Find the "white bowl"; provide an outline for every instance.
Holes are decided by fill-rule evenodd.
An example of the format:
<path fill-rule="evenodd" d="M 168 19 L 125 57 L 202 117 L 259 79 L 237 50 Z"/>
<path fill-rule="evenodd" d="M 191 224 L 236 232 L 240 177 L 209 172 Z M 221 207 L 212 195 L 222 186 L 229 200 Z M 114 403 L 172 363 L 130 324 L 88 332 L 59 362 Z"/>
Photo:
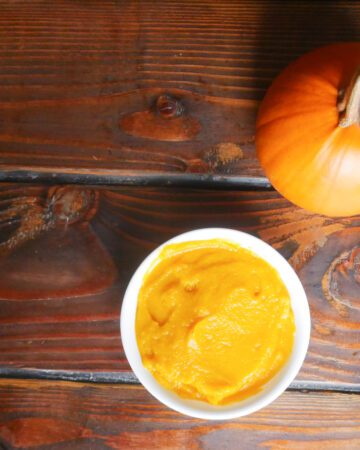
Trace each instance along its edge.
<path fill-rule="evenodd" d="M 129 363 L 136 376 L 147 390 L 162 403 L 183 414 L 197 418 L 218 420 L 231 419 L 252 413 L 264 407 L 274 400 L 289 386 L 302 366 L 308 347 L 310 336 L 310 312 L 305 292 L 297 275 L 285 259 L 274 249 L 270 245 L 255 237 L 246 233 L 230 229 L 220 228 L 208 228 L 195 230 L 179 235 L 168 241 L 156 249 L 143 261 L 134 274 L 127 288 L 123 301 L 120 324 L 123 347 Z M 221 238 L 238 244 L 242 247 L 252 251 L 272 265 L 277 271 L 288 290 L 294 315 L 296 328 L 292 353 L 284 366 L 270 381 L 265 384 L 260 392 L 246 399 L 225 406 L 215 406 L 200 401 L 184 399 L 160 385 L 148 370 L 143 366 L 136 339 L 135 322 L 138 296 L 145 274 L 152 263 L 158 256 L 164 246 L 173 243 Z"/>

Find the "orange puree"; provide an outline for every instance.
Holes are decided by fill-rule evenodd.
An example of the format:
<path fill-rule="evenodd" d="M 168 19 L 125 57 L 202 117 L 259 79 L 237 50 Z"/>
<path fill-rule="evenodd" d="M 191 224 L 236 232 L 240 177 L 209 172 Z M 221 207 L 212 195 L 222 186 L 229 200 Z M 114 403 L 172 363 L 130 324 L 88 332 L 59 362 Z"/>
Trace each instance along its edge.
<path fill-rule="evenodd" d="M 237 245 L 221 239 L 206 240 L 167 245 L 145 276 L 139 295 L 136 322 L 136 332 L 138 345 L 144 365 L 163 386 L 185 398 L 202 400 L 212 404 L 226 404 L 252 395 L 277 373 L 287 360 L 292 350 L 295 327 L 288 291 L 274 268 L 255 254 Z"/>

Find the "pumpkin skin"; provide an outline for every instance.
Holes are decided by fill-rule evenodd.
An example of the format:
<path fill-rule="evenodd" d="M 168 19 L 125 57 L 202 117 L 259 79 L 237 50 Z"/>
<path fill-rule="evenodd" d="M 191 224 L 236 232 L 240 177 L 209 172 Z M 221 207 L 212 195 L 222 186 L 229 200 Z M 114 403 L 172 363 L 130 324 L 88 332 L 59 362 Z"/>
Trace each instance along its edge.
<path fill-rule="evenodd" d="M 269 89 L 259 109 L 256 127 L 256 144 L 259 161 L 271 183 L 283 196 L 295 204 L 310 211 L 330 216 L 348 216 L 360 213 L 360 122 L 345 127 L 340 125 L 339 96 L 348 86 L 360 66 L 360 42 L 337 44 L 321 48 L 303 56 L 286 68 L 275 80 Z"/>

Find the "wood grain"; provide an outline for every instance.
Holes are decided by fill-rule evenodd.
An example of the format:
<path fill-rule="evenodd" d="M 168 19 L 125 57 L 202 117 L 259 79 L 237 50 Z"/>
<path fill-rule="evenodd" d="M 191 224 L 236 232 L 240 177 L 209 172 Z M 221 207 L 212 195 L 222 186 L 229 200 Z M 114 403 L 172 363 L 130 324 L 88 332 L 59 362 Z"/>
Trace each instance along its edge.
<path fill-rule="evenodd" d="M 163 406 L 154 399 L 142 387 L 93 385 L 76 383 L 0 380 L 0 447 L 8 450 L 23 449 L 45 450 L 86 449 L 108 450 L 113 449 L 187 449 L 200 450 L 241 448 L 245 450 L 268 449 L 290 449 L 354 450 L 360 447 L 360 397 L 353 394 L 286 392 L 270 406 L 252 415 L 237 420 L 212 422 L 185 417 Z"/>
<path fill-rule="evenodd" d="M 308 213 L 292 205 L 273 191 L 220 191 L 141 188 L 90 188 L 70 186 L 25 186 L 8 184 L 0 188 L 0 366 L 5 367 L 98 372 L 128 371 L 119 336 L 119 318 L 122 295 L 135 268 L 150 251 L 174 235 L 190 229 L 213 226 L 220 226 L 244 230 L 263 239 L 279 250 L 291 263 L 301 278 L 308 296 L 312 315 L 312 337 L 308 356 L 297 380 L 347 384 L 355 389 L 360 389 L 359 366 L 360 348 L 359 321 L 360 317 L 359 288 L 359 243 L 360 217 L 332 219 Z"/>
<path fill-rule="evenodd" d="M 201 182 L 201 174 L 235 177 L 239 185 L 246 178 L 264 177 L 255 157 L 254 146 L 254 126 L 257 107 L 268 86 L 279 71 L 302 53 L 319 46 L 339 41 L 360 40 L 360 5 L 356 0 L 339 2 L 303 1 L 298 2 L 234 0 L 169 1 L 143 0 L 135 2 L 108 0 L 96 2 L 1 0 L 0 5 L 0 157 L 1 180 L 14 179 L 13 171 L 20 171 L 24 178 L 41 176 L 49 181 L 52 177 L 67 174 L 70 181 L 84 180 L 90 174 L 99 179 L 104 175 L 117 177 L 120 182 L 156 174 L 166 174 L 169 180 L 173 176 L 195 174 Z M 183 107 L 182 117 L 164 121 L 156 112 L 157 98 L 167 94 L 177 97 Z M 188 126 L 195 127 L 189 135 L 185 130 Z"/>

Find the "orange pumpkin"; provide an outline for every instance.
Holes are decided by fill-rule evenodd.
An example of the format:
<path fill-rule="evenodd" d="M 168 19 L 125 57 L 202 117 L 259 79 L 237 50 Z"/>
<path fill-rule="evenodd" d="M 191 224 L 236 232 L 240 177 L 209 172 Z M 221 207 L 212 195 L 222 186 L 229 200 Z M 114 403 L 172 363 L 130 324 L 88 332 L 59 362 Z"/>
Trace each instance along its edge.
<path fill-rule="evenodd" d="M 277 78 L 267 92 L 258 114 L 256 136 L 257 155 L 267 176 L 275 188 L 285 197 L 299 206 L 314 212 L 330 216 L 348 216 L 360 213 L 360 43 L 342 43 L 321 48 L 303 56 L 286 68 Z"/>

